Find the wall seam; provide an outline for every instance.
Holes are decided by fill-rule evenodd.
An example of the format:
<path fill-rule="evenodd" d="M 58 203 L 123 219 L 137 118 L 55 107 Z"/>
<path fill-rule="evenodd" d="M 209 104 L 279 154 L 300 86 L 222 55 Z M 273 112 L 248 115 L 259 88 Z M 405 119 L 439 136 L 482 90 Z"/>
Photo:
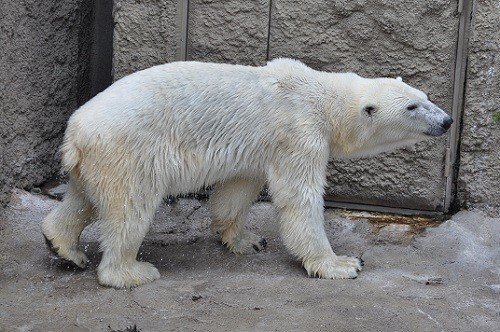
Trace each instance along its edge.
<path fill-rule="evenodd" d="M 179 0 L 178 7 L 178 14 L 179 36 L 179 47 L 176 53 L 176 60 L 186 61 L 188 56 L 188 44 L 189 22 L 189 18 L 190 0 Z"/>
<path fill-rule="evenodd" d="M 270 51 L 270 47 L 271 29 L 272 9 L 272 0 L 269 0 L 268 15 L 267 37 L 266 54 L 266 62 L 269 61 Z"/>
<path fill-rule="evenodd" d="M 460 0 L 457 6 L 457 10 L 460 15 L 457 40 L 453 89 L 452 116 L 455 122 L 450 133 L 446 152 L 445 167 L 445 187 L 444 212 L 448 212 L 457 193 L 456 187 L 457 171 L 457 163 L 459 160 L 459 151 L 461 135 L 461 128 L 464 104 L 464 97 L 466 82 L 467 56 L 469 35 L 470 33 L 470 23 L 472 16 L 473 0 Z"/>

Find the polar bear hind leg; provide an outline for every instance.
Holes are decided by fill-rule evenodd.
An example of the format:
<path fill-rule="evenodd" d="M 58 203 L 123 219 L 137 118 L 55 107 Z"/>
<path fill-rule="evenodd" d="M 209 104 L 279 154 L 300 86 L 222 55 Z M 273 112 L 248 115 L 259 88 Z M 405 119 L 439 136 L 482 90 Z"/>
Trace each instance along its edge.
<path fill-rule="evenodd" d="M 70 176 L 69 187 L 62 203 L 52 211 L 42 222 L 42 231 L 50 250 L 62 258 L 76 265 L 81 268 L 85 268 L 88 262 L 86 255 L 78 249 L 79 237 L 84 228 L 93 221 L 94 209 L 92 205 L 86 198 L 81 185 L 79 181 L 76 177 Z"/>
<path fill-rule="evenodd" d="M 266 240 L 259 236 L 251 232 L 244 227 L 244 222 L 248 214 L 249 209 L 258 196 L 264 185 L 264 180 L 255 179 L 236 178 L 216 184 L 214 193 L 210 196 L 211 226 L 212 231 L 220 236 L 222 242 L 231 252 L 239 254 L 252 254 L 265 248 L 267 244 Z"/>
<path fill-rule="evenodd" d="M 105 206 L 101 206 L 99 210 L 100 226 L 101 235 L 100 239 L 101 247 L 103 254 L 101 261 L 98 267 L 98 278 L 100 284 L 117 288 L 128 288 L 140 285 L 160 278 L 159 272 L 152 264 L 147 262 L 137 261 L 137 255 L 141 244 L 148 230 L 154 216 L 156 208 L 159 204 L 159 199 L 154 202 L 146 200 L 131 200 L 125 196 L 117 195 Z"/>

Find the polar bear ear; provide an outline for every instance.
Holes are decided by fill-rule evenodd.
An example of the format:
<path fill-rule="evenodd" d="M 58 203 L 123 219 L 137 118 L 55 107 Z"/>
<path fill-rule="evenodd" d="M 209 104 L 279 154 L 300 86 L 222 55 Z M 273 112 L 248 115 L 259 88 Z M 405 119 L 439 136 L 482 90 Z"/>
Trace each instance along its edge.
<path fill-rule="evenodd" d="M 395 79 L 399 82 L 403 82 L 402 78 L 403 77 L 399 76 Z"/>

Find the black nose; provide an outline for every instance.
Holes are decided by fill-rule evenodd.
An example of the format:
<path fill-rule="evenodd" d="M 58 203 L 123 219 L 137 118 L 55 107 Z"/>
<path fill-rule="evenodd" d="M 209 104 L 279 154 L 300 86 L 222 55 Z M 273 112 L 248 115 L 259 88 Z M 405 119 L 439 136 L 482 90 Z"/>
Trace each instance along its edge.
<path fill-rule="evenodd" d="M 442 125 L 441 123 L 441 127 L 445 129 L 446 130 L 448 130 L 451 126 L 453 122 L 453 119 L 450 117 L 448 117 L 444 119 Z"/>

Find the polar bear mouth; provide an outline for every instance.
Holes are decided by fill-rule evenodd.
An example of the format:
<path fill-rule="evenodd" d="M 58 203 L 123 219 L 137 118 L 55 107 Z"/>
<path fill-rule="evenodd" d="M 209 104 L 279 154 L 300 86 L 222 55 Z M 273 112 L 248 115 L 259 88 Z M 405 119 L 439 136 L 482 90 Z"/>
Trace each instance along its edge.
<path fill-rule="evenodd" d="M 435 137 L 441 136 L 447 132 L 447 129 L 446 129 L 442 127 L 433 127 L 431 128 L 425 132 L 424 133 L 425 135 Z"/>

